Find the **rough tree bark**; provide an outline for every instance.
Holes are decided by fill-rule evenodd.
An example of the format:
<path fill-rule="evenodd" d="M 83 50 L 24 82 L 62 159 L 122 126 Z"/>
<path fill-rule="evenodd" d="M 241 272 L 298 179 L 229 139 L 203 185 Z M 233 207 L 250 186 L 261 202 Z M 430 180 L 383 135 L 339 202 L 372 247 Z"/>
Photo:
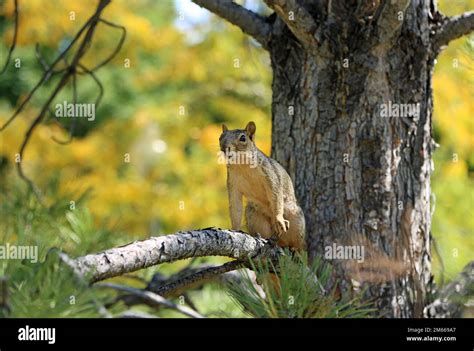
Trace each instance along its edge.
<path fill-rule="evenodd" d="M 437 11 L 435 0 L 360 1 L 334 0 L 264 0 L 275 13 L 265 20 L 228 0 L 193 0 L 198 4 L 237 25 L 246 33 L 255 37 L 270 54 L 273 72 L 272 131 L 272 156 L 288 170 L 294 182 L 297 196 L 306 216 L 307 238 L 310 257 L 323 254 L 326 246 L 358 243 L 367 247 L 366 257 L 385 257 L 397 266 L 404 265 L 404 270 L 386 270 L 383 281 L 371 282 L 367 297 L 375 300 L 381 315 L 392 317 L 421 317 L 431 282 L 430 224 L 430 175 L 433 169 L 431 156 L 435 146 L 432 136 L 432 104 L 431 80 L 435 59 L 441 48 L 454 39 L 474 30 L 474 15 L 470 13 L 448 19 Z M 419 113 L 407 117 L 383 118 L 381 110 L 383 104 L 399 107 L 403 104 L 419 104 Z M 355 281 L 347 264 L 336 264 L 341 289 L 348 291 Z M 371 260 L 371 266 L 362 268 L 370 272 L 377 271 L 377 260 Z M 241 16 L 240 22 L 235 20 L 238 12 Z"/>

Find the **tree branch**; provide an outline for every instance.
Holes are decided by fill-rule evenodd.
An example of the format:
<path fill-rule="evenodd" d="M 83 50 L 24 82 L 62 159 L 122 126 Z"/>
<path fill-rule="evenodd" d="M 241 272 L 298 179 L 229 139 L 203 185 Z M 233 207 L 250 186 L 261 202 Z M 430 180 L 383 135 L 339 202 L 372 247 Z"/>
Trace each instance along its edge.
<path fill-rule="evenodd" d="M 265 19 L 257 14 L 237 4 L 230 0 L 191 0 L 196 4 L 214 13 L 224 19 L 237 26 L 245 33 L 256 39 L 264 48 L 268 49 L 268 44 L 270 37 L 271 29 L 271 25 L 265 21 Z"/>
<path fill-rule="evenodd" d="M 128 310 L 130 311 L 126 311 L 119 316 L 119 318 L 136 319 L 154 319 L 159 318 L 155 316 L 144 312 L 138 311 L 132 311 Z"/>
<path fill-rule="evenodd" d="M 171 302 L 167 300 L 161 296 L 149 291 L 145 291 L 140 289 L 130 287 L 112 283 L 102 283 L 94 285 L 97 287 L 111 288 L 119 291 L 123 291 L 131 294 L 139 296 L 141 299 L 145 299 L 153 305 L 162 305 L 174 309 L 187 316 L 194 318 L 205 318 L 201 314 L 185 306 L 181 306 Z"/>
<path fill-rule="evenodd" d="M 471 261 L 453 281 L 442 288 L 437 299 L 429 305 L 424 308 L 424 316 L 430 318 L 461 318 L 467 306 L 468 307 L 472 308 L 474 301 L 473 297 L 474 293 L 474 261 Z"/>
<path fill-rule="evenodd" d="M 219 275 L 245 267 L 246 263 L 239 260 L 235 260 L 219 266 L 208 267 L 203 269 L 194 269 L 193 271 L 178 275 L 164 284 L 156 284 L 150 283 L 147 289 L 164 297 L 177 296 L 181 294 L 186 290 L 203 284 L 214 279 Z"/>
<path fill-rule="evenodd" d="M 74 86 L 77 71 L 77 67 L 80 67 L 96 81 L 102 91 L 102 86 L 95 75 L 92 72 L 109 62 L 118 52 L 122 46 L 125 39 L 125 28 L 100 18 L 104 9 L 110 4 L 111 0 L 100 0 L 94 13 L 80 29 L 76 34 L 67 47 L 57 57 L 50 66 L 48 65 L 42 56 L 38 46 L 36 46 L 36 53 L 43 68 L 44 72 L 40 80 L 32 89 L 10 118 L 0 127 L 0 132 L 4 130 L 22 111 L 26 105 L 31 99 L 38 89 L 42 87 L 49 79 L 53 74 L 62 73 L 60 80 L 56 87 L 43 105 L 39 113 L 34 119 L 27 130 L 19 151 L 19 157 L 20 161 L 16 164 L 18 173 L 21 179 L 25 181 L 36 196 L 40 204 L 44 205 L 43 198 L 40 190 L 34 183 L 23 171 L 24 154 L 30 139 L 38 126 L 42 123 L 47 112 L 50 108 L 51 103 L 67 84 L 72 76 Z M 89 49 L 96 27 L 100 21 L 110 27 L 117 28 L 122 30 L 122 36 L 114 52 L 105 60 L 90 71 L 86 69 L 81 65 L 80 61 Z M 70 66 L 67 62 L 66 56 L 72 49 L 76 42 L 80 42 L 79 46 L 73 57 Z M 63 60 L 67 63 L 66 69 L 55 70 L 56 65 Z M 18 12 L 18 4 L 15 0 L 15 11 Z M 18 14 L 16 14 L 16 23 L 18 23 Z"/>
<path fill-rule="evenodd" d="M 159 273 L 155 273 L 152 279 L 143 290 L 156 293 L 168 299 L 174 297 L 183 296 L 186 303 L 196 310 L 189 298 L 187 292 L 192 289 L 198 289 L 210 281 L 222 283 L 226 283 L 232 281 L 236 283 L 241 282 L 243 277 L 241 273 L 235 270 L 243 269 L 247 270 L 247 274 L 256 276 L 254 272 L 247 269 L 242 267 L 245 265 L 239 260 L 235 260 L 219 266 L 207 265 L 202 265 L 198 267 L 187 267 L 180 271 L 168 277 L 166 277 Z M 140 304 L 145 304 L 150 305 L 150 302 L 136 295 L 128 295 L 118 296 L 112 304 L 122 301 L 128 306 Z M 260 286 L 256 283 L 254 289 L 261 290 Z"/>
<path fill-rule="evenodd" d="M 283 253 L 282 249 L 273 245 L 269 245 L 269 241 L 258 237 L 254 237 L 242 232 L 212 228 L 187 231 L 165 236 L 155 237 L 145 240 L 136 242 L 120 247 L 111 249 L 95 254 L 90 254 L 70 261 L 77 273 L 86 277 L 91 283 L 95 282 L 159 264 L 193 257 L 214 256 L 225 256 L 243 260 L 262 256 L 274 259 Z"/>
<path fill-rule="evenodd" d="M 434 52 L 438 52 L 442 47 L 447 45 L 451 41 L 468 34 L 474 31 L 474 11 L 471 11 L 458 16 L 450 17 L 445 20 L 441 27 L 436 33 L 433 38 L 433 46 Z"/>
<path fill-rule="evenodd" d="M 318 43 L 317 39 L 315 38 L 315 34 L 317 27 L 317 25 L 313 17 L 306 8 L 297 2 L 297 0 L 264 0 L 267 5 L 274 10 L 277 14 L 285 23 L 301 44 L 310 49 L 314 49 Z"/>
<path fill-rule="evenodd" d="M 31 99 L 35 93 L 45 82 L 49 80 L 50 76 L 55 73 L 54 69 L 57 64 L 66 57 L 66 56 L 72 49 L 75 43 L 81 38 L 83 38 L 78 50 L 74 57 L 73 62 L 65 71 L 65 75 L 69 75 L 78 63 L 80 58 L 81 58 L 90 46 L 89 44 L 93 34 L 96 25 L 102 12 L 111 0 L 100 0 L 100 1 L 94 13 L 78 31 L 68 45 L 58 56 L 45 72 L 36 85 L 32 89 L 27 96 L 15 111 L 13 115 L 0 127 L 0 132 L 4 130 L 23 110 L 26 105 Z M 83 37 L 83 33 L 87 30 L 86 34 Z"/>

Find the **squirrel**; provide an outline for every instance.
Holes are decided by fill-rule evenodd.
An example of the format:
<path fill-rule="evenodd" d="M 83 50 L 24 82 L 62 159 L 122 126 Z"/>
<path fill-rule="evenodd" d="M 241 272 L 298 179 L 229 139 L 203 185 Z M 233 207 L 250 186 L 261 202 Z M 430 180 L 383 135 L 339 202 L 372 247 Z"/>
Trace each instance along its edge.
<path fill-rule="evenodd" d="M 225 157 L 227 168 L 227 188 L 228 192 L 230 217 L 233 230 L 240 230 L 242 218 L 242 197 L 247 198 L 247 205 L 245 211 L 245 216 L 249 234 L 253 236 L 259 235 L 264 238 L 269 239 L 276 235 L 277 243 L 280 247 L 288 247 L 296 251 L 302 251 L 306 249 L 305 236 L 305 223 L 304 214 L 297 201 L 291 179 L 287 172 L 278 162 L 264 154 L 255 144 L 256 125 L 251 120 L 244 129 L 229 130 L 226 125 L 222 125 L 222 133 L 219 139 L 221 154 Z"/>

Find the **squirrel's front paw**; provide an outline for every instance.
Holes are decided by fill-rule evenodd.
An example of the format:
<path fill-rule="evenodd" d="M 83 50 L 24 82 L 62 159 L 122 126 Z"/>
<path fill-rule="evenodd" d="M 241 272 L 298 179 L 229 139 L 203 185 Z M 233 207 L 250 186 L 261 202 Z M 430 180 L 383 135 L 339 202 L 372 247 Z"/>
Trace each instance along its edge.
<path fill-rule="evenodd" d="M 289 230 L 289 221 L 283 218 L 283 216 L 278 216 L 275 218 L 276 230 L 278 235 L 281 236 Z"/>

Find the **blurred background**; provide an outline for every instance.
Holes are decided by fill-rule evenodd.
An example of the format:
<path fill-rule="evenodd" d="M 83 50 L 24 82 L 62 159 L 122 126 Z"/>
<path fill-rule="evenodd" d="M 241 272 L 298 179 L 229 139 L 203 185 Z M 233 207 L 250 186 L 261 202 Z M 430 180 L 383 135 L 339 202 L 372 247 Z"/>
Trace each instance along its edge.
<path fill-rule="evenodd" d="M 71 144 L 61 145 L 51 139 L 67 140 L 70 121 L 65 119 L 56 124 L 51 116 L 37 129 L 28 146 L 22 162 L 25 172 L 43 192 L 49 211 L 40 206 L 16 172 L 15 159 L 27 129 L 54 86 L 54 78 L 38 92 L 24 111 L 0 136 L 0 243 L 39 246 L 41 261 L 51 247 L 57 247 L 75 257 L 147 237 L 172 233 L 181 230 L 213 226 L 229 228 L 225 167 L 216 162 L 221 124 L 226 123 L 231 128 L 241 128 L 251 119 L 257 124 L 257 145 L 268 154 L 271 146 L 271 74 L 268 55 L 239 30 L 187 0 L 114 0 L 104 11 L 104 18 L 126 27 L 127 38 L 121 52 L 96 74 L 106 89 L 94 121 L 79 120 Z M 438 283 L 446 283 L 455 276 L 474 255 L 474 118 L 474 35 L 454 41 L 439 57 L 434 74 L 434 136 L 440 146 L 434 155 L 435 170 L 432 179 L 435 207 L 432 230 L 438 250 L 433 252 L 435 277 Z M 4 123 L 42 75 L 42 69 L 35 54 L 35 44 L 39 43 L 45 58 L 51 62 L 70 41 L 96 8 L 97 0 L 67 1 L 21 0 L 18 42 L 9 68 L 0 78 L 0 124 Z M 12 296 L 13 316 L 31 315 L 33 311 L 24 304 L 35 304 L 39 315 L 81 315 L 78 311 L 52 309 L 43 302 L 59 292 L 51 292 L 45 296 L 30 290 L 21 283 L 35 278 L 12 262 L 0 261 L 0 275 L 9 275 L 17 294 Z M 217 315 L 243 316 L 231 299 L 220 289 L 210 285 L 191 294 L 201 311 Z M 120 31 L 100 24 L 90 50 L 83 61 L 86 66 L 92 67 L 112 53 L 120 38 Z M 13 34 L 13 1 L 3 0 L 0 4 L 0 64 L 4 62 Z M 81 76 L 78 80 L 79 103 L 93 103 L 100 92 L 91 77 Z M 149 279 L 157 271 L 168 274 L 186 266 L 186 261 L 138 271 L 128 285 L 142 286 L 141 279 Z M 474 9 L 474 0 L 441 0 L 438 7 L 448 16 Z M 53 104 L 71 101 L 72 87 L 67 87 L 55 100 Z M 242 1 L 252 10 L 265 11 L 261 1 Z M 223 259 L 200 259 L 209 263 Z M 95 315 L 91 309 L 83 315 Z M 164 317 L 174 313 L 163 312 Z"/>

